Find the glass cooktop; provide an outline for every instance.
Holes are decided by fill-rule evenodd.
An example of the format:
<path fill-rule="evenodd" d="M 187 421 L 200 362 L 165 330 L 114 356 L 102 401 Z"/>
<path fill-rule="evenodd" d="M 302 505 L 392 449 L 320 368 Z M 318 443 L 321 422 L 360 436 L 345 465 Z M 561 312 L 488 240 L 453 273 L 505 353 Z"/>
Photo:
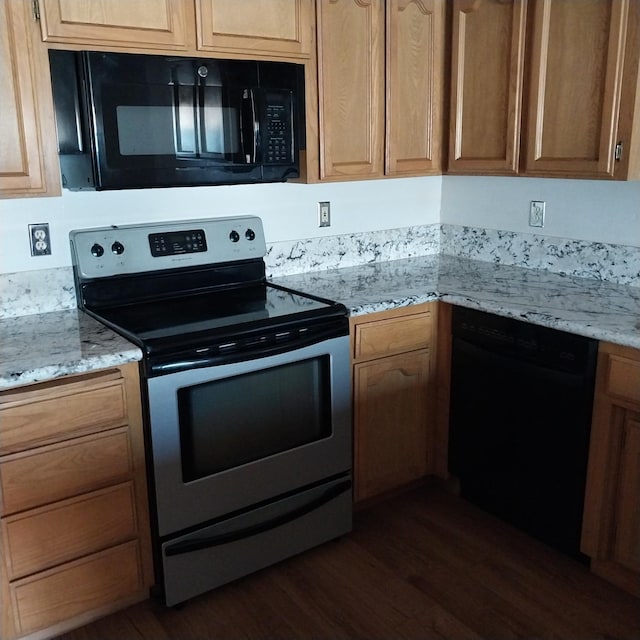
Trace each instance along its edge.
<path fill-rule="evenodd" d="M 206 332 L 238 334 L 266 323 L 293 318 L 300 319 L 331 313 L 338 305 L 316 299 L 301 293 L 282 289 L 266 284 L 216 292 L 169 298 L 101 309 L 95 313 L 101 320 L 125 333 L 139 343 L 144 343 L 149 340 L 169 340 L 173 337 Z"/>

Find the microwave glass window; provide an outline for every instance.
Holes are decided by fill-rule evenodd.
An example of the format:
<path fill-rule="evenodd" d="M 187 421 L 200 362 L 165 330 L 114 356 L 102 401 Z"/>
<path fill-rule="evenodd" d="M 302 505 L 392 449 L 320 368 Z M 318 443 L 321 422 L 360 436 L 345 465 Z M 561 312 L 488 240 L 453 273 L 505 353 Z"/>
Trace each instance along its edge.
<path fill-rule="evenodd" d="M 175 130 L 175 149 L 176 155 L 181 155 L 194 156 L 197 152 L 195 121 L 195 95 L 194 88 L 189 86 L 180 86 L 174 86 L 174 103 L 173 107 L 175 120 L 174 124 Z"/>
<path fill-rule="evenodd" d="M 320 357 L 209 382 L 179 390 L 178 395 L 183 481 L 188 482 L 328 437 L 331 433 L 329 377 L 329 356 Z"/>
<path fill-rule="evenodd" d="M 155 155 L 175 155 L 175 137 L 172 108 L 160 106 L 143 106 L 119 105 L 116 110 L 118 139 L 120 154 L 126 156 Z"/>
<path fill-rule="evenodd" d="M 240 121 L 238 108 L 223 104 L 223 92 L 221 87 L 207 86 L 201 88 L 203 97 L 202 122 L 202 153 L 224 155 L 228 156 L 238 153 L 240 144 L 239 137 Z"/>

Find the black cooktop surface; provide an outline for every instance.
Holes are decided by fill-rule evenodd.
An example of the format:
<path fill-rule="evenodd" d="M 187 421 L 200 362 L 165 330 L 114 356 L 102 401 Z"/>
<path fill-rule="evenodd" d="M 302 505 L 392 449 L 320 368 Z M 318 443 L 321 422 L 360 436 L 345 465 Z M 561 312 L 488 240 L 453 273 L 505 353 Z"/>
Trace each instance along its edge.
<path fill-rule="evenodd" d="M 150 341 L 167 340 L 180 336 L 205 332 L 233 335 L 268 324 L 290 321 L 304 321 L 304 319 L 336 314 L 347 315 L 342 305 L 314 298 L 302 293 L 279 288 L 268 284 L 260 284 L 221 291 L 181 296 L 93 310 L 87 309 L 104 322 L 117 329 L 140 344 Z"/>

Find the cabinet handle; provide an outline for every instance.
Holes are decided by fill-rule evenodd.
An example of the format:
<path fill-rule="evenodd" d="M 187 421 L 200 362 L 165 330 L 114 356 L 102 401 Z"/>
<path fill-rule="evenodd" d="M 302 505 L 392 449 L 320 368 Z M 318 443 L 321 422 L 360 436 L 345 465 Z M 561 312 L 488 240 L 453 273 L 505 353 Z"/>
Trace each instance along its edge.
<path fill-rule="evenodd" d="M 623 153 L 623 143 L 624 142 L 620 141 L 616 144 L 615 148 L 614 159 L 617 161 L 621 161 Z"/>

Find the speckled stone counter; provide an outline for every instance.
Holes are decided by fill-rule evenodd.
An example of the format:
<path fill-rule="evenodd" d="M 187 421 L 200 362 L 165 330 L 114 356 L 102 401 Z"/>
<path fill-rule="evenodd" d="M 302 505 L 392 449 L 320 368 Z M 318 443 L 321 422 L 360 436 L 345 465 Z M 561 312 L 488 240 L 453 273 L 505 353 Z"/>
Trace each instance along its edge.
<path fill-rule="evenodd" d="M 437 300 L 529 321 L 533 323 L 631 347 L 640 348 L 640 288 L 594 279 L 557 274 L 544 270 L 502 265 L 444 255 L 431 255 L 324 271 L 320 271 L 275 278 L 273 282 L 343 302 L 354 316 L 408 305 Z"/>
<path fill-rule="evenodd" d="M 0 389 L 56 378 L 64 375 L 91 371 L 142 359 L 142 352 L 129 342 L 80 311 L 73 309 L 0 320 Z"/>
<path fill-rule="evenodd" d="M 557 274 L 544 270 L 511 266 L 444 255 L 429 255 L 273 278 L 272 282 L 343 302 L 354 316 L 393 308 L 438 300 L 529 321 L 533 323 L 640 349 L 640 288 L 595 279 Z M 76 309 L 0 319 L 0 389 L 116 365 L 141 359 L 142 355 L 139 349 Z"/>

